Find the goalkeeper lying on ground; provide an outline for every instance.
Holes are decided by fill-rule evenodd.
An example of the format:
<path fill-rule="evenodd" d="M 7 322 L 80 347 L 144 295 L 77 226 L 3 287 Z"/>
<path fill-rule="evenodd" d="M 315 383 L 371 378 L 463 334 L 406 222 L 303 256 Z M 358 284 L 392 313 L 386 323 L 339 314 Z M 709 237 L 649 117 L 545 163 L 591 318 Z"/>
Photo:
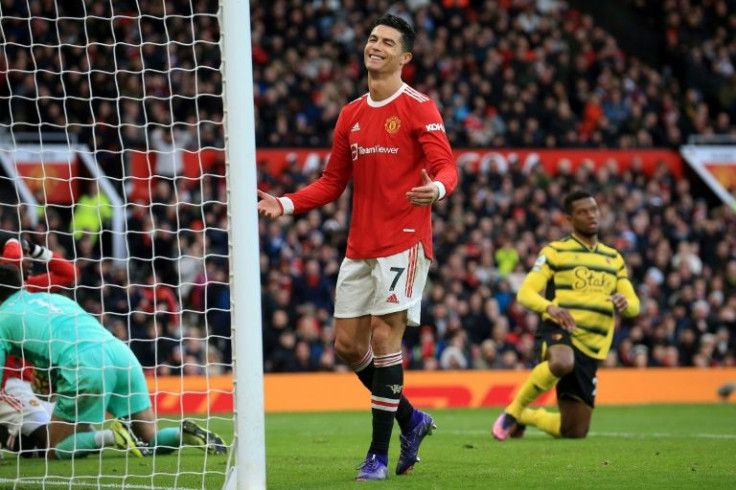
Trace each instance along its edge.
<path fill-rule="evenodd" d="M 37 448 L 45 453 L 47 446 L 47 427 L 54 407 L 36 397 L 31 382 L 42 381 L 48 386 L 48 373 L 37 373 L 31 364 L 24 359 L 7 355 L 2 376 L 2 390 L 0 394 L 0 446 L 15 451 L 22 451 L 25 456 L 32 456 Z M 76 281 L 77 272 L 74 264 L 58 254 L 44 247 L 20 238 L 19 233 L 0 230 L 0 263 L 6 263 L 20 268 L 23 274 L 24 289 L 30 292 L 55 292 L 73 287 Z M 34 271 L 34 266 L 39 266 L 40 272 Z"/>
<path fill-rule="evenodd" d="M 31 361 L 38 369 L 49 370 L 57 401 L 48 428 L 49 456 L 61 459 L 84 456 L 109 445 L 128 450 L 137 456 L 143 456 L 126 425 L 118 421 L 113 422 L 112 429 L 95 431 L 91 425 L 103 422 L 107 413 L 116 418 L 128 418 L 134 435 L 159 454 L 171 452 L 183 444 L 198 446 L 214 454 L 226 453 L 226 446 L 219 436 L 198 426 L 192 421 L 184 420 L 179 428 L 158 429 L 151 406 L 151 401 L 141 365 L 127 346 L 115 337 L 75 302 L 60 295 L 48 293 L 30 293 L 23 291 L 20 270 L 12 265 L 0 264 L 0 365 L 4 364 L 6 354 L 14 355 Z"/>

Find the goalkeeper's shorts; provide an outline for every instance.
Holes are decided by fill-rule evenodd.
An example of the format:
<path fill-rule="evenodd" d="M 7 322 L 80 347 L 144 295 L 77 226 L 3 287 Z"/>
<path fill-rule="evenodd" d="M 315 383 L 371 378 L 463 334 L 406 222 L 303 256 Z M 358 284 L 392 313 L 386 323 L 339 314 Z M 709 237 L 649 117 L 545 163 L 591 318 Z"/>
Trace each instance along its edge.
<path fill-rule="evenodd" d="M 78 345 L 74 352 L 64 356 L 57 367 L 58 379 L 56 387 L 57 401 L 53 414 L 60 418 L 71 422 L 96 424 L 104 421 L 107 412 L 117 418 L 130 416 L 151 407 L 150 397 L 142 367 L 132 351 L 122 342 L 116 340 L 101 344 L 86 344 Z"/>

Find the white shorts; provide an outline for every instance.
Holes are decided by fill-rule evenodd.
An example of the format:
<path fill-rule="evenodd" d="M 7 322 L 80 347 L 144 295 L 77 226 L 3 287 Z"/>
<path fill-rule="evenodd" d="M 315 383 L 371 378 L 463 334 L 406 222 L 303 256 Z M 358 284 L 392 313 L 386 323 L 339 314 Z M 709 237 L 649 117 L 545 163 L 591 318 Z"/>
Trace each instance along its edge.
<path fill-rule="evenodd" d="M 355 260 L 347 258 L 342 262 L 337 280 L 334 318 L 355 318 L 367 315 L 378 316 L 407 310 L 408 316 L 408 326 L 418 326 L 420 321 L 422 293 L 427 279 L 430 262 L 425 256 L 422 244 L 418 243 L 414 247 L 391 256 L 374 259 Z"/>
<path fill-rule="evenodd" d="M 49 423 L 53 408 L 53 404 L 39 400 L 34 393 L 29 382 L 16 378 L 9 378 L 6 382 L 5 389 L 0 392 L 0 424 L 6 426 L 11 436 L 17 436 L 19 432 L 23 435 L 29 435 L 38 428 Z"/>

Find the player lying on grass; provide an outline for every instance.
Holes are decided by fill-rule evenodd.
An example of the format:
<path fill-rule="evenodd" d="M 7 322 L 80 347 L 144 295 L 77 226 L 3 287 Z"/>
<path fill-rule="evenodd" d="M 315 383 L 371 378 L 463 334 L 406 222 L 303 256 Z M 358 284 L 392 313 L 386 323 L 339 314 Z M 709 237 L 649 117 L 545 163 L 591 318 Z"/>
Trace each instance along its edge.
<path fill-rule="evenodd" d="M 20 453 L 28 457 L 45 452 L 47 445 L 47 426 L 50 421 L 53 410 L 53 404 L 38 398 L 32 388 L 30 382 L 20 377 L 15 376 L 7 378 L 0 395 L 0 448 Z"/>
<path fill-rule="evenodd" d="M 0 444 L 3 448 L 29 456 L 45 453 L 47 446 L 48 425 L 50 421 L 54 405 L 37 397 L 36 393 L 41 393 L 46 400 L 49 394 L 48 372 L 37 372 L 31 363 L 19 357 L 7 355 L 2 376 L 2 392 L 0 392 Z M 63 291 L 75 287 L 77 271 L 73 263 L 57 253 L 42 246 L 21 238 L 18 233 L 0 230 L 0 261 L 19 267 L 22 272 L 24 289 L 30 293 Z"/>
<path fill-rule="evenodd" d="M 640 302 L 628 277 L 624 259 L 618 251 L 599 242 L 598 237 L 600 213 L 595 199 L 588 192 L 576 191 L 564 197 L 564 211 L 573 233 L 562 240 L 552 242 L 542 249 L 533 267 L 519 289 L 517 299 L 524 306 L 541 314 L 543 321 L 537 334 L 540 362 L 532 371 L 512 402 L 498 417 L 492 429 L 493 437 L 502 441 L 510 437 L 520 437 L 526 425 L 532 425 L 556 437 L 581 438 L 587 435 L 594 406 L 597 384 L 596 374 L 598 363 L 606 357 L 612 342 L 616 313 L 629 317 L 638 315 Z M 543 409 L 531 409 L 527 406 L 543 393 L 556 386 L 559 413 L 550 413 Z"/>
<path fill-rule="evenodd" d="M 30 361 L 39 369 L 49 371 L 56 402 L 48 429 L 49 457 L 60 459 L 83 456 L 109 446 L 125 449 L 137 456 L 143 456 L 126 425 L 116 419 L 109 430 L 94 431 L 92 424 L 101 424 L 108 413 L 117 418 L 128 418 L 133 434 L 159 454 L 173 451 L 183 444 L 197 446 L 214 454 L 225 454 L 227 449 L 222 439 L 216 434 L 206 430 L 189 420 L 184 420 L 179 428 L 158 429 L 151 406 L 151 401 L 141 365 L 127 346 L 113 335 L 75 302 L 58 294 L 32 293 L 22 290 L 21 272 L 14 265 L 2 264 L 0 268 L 0 365 L 4 363 L 6 355 L 10 354 Z"/>

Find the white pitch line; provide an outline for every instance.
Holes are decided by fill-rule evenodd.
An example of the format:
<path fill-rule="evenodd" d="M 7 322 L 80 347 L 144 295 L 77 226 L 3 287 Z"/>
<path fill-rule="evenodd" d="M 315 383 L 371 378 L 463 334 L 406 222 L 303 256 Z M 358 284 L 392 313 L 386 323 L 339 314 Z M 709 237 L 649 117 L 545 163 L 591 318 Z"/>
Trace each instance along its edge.
<path fill-rule="evenodd" d="M 593 431 L 588 433 L 588 436 L 628 438 L 637 438 L 641 439 L 648 438 L 668 438 L 685 437 L 701 439 L 736 439 L 736 434 L 719 434 L 707 433 L 683 434 L 663 432 L 647 433 L 621 432 L 603 432 Z M 446 430 L 440 429 L 435 433 L 439 434 L 468 435 L 491 435 L 490 429 L 486 430 Z M 549 437 L 541 431 L 535 431 L 535 433 L 527 434 L 532 437 Z"/>
<path fill-rule="evenodd" d="M 0 478 L 0 483 L 12 483 L 18 485 L 25 485 L 54 486 L 63 486 L 70 487 L 81 486 L 103 488 L 128 489 L 153 490 L 200 490 L 195 488 L 175 487 L 163 487 L 146 485 L 126 484 L 83 482 L 75 483 L 71 481 L 73 477 L 66 481 L 54 480 L 49 481 L 40 479 L 12 479 Z M 83 478 L 75 477 L 79 480 Z M 58 478 L 56 477 L 48 477 L 51 478 Z"/>
<path fill-rule="evenodd" d="M 589 436 L 613 437 L 628 438 L 670 438 L 685 437 L 703 439 L 736 439 L 736 434 L 715 434 L 707 433 L 685 434 L 669 433 L 665 432 L 645 433 L 621 432 L 594 432 L 589 432 Z"/>

